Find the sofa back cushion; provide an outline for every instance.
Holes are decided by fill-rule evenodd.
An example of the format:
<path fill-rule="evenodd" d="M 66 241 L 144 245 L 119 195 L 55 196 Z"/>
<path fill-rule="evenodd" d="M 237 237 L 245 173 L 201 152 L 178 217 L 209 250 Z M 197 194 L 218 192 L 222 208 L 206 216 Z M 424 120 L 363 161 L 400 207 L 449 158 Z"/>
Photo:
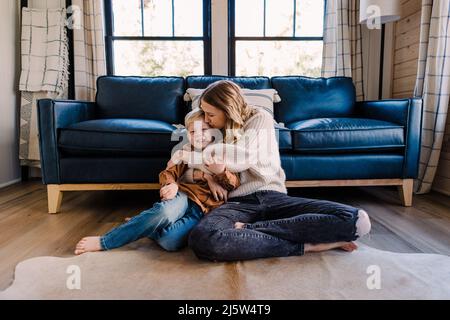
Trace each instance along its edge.
<path fill-rule="evenodd" d="M 356 98 L 355 89 L 351 78 L 344 77 L 322 78 L 314 78 L 295 76 L 288 76 L 284 77 L 274 77 L 271 79 L 273 88 L 277 90 L 282 102 L 275 106 L 275 120 L 287 124 L 297 121 L 319 118 L 350 117 L 354 112 Z"/>
<path fill-rule="evenodd" d="M 240 87 L 248 89 L 267 89 L 271 88 L 270 78 L 266 77 L 259 76 L 251 77 L 238 77 L 216 76 L 190 76 L 186 78 L 187 88 L 191 88 L 204 89 L 210 84 L 220 80 L 229 80 L 237 83 Z"/>
<path fill-rule="evenodd" d="M 97 117 L 101 119 L 104 118 L 128 118 L 158 120 L 173 124 L 178 123 L 182 123 L 185 112 L 183 97 L 185 90 L 185 83 L 183 77 L 130 77 L 104 76 L 97 79 L 97 95 L 96 99 L 97 107 Z"/>

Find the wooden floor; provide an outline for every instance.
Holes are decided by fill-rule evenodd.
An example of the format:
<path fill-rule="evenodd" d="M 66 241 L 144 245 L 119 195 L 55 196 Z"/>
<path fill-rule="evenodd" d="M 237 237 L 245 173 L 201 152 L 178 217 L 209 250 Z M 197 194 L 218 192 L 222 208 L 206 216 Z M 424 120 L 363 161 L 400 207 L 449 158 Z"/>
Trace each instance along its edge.
<path fill-rule="evenodd" d="M 65 192 L 61 213 L 57 215 L 47 214 L 46 188 L 38 180 L 25 183 L 19 183 L 0 190 L 0 291 L 6 288 L 12 283 L 15 264 L 28 258 L 39 256 L 55 256 L 66 257 L 71 256 L 75 245 L 80 238 L 87 235 L 99 235 L 121 223 L 125 217 L 134 215 L 151 206 L 158 196 L 157 191 L 113 191 Z M 378 249 L 409 253 L 437 253 L 450 255 L 450 198 L 438 193 L 414 196 L 412 207 L 401 207 L 396 187 L 342 187 L 340 188 L 311 188 L 291 189 L 289 194 L 303 197 L 324 199 L 341 202 L 363 208 L 368 212 L 372 220 L 372 233 L 360 241 Z"/>

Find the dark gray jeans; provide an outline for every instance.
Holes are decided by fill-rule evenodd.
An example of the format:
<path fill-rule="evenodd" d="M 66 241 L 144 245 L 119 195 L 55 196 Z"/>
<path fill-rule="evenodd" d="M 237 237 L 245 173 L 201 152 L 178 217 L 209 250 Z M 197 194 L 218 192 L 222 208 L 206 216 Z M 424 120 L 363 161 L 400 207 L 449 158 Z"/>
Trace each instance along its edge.
<path fill-rule="evenodd" d="M 283 193 L 272 191 L 260 191 L 247 196 L 231 198 L 223 205 L 207 214 L 191 232 L 189 239 L 189 245 L 199 258 L 217 261 L 232 261 L 271 257 L 295 256 L 304 255 L 304 243 L 325 243 L 345 241 L 352 241 L 356 239 L 356 221 L 358 217 L 358 208 L 330 201 L 320 200 L 289 196 Z M 244 229 L 236 229 L 234 226 L 235 222 L 247 223 Z"/>

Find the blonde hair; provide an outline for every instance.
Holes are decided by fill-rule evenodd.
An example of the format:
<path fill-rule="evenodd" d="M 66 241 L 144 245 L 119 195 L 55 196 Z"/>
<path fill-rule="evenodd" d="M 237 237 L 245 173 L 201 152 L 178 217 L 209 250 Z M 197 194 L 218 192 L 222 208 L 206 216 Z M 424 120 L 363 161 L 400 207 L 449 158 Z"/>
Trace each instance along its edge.
<path fill-rule="evenodd" d="M 204 113 L 202 109 L 198 108 L 191 110 L 185 117 L 185 121 L 184 119 L 185 124 L 185 128 L 188 129 L 189 126 L 196 121 L 200 120 L 204 121 Z"/>
<path fill-rule="evenodd" d="M 200 98 L 200 103 L 203 101 L 221 110 L 226 114 L 227 120 L 226 124 L 223 130 L 225 143 L 233 143 L 241 137 L 242 128 L 247 120 L 254 114 L 255 109 L 249 106 L 245 100 L 241 92 L 241 88 L 233 82 L 228 80 L 222 80 L 210 84 L 203 93 Z"/>

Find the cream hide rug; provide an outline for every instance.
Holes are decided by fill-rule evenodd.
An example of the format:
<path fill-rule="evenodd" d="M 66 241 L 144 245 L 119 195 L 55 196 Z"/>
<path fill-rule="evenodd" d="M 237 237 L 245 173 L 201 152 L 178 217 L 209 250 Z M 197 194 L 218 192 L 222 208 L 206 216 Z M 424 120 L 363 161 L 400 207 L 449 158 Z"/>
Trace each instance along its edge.
<path fill-rule="evenodd" d="M 357 252 L 332 251 L 310 254 L 300 257 L 274 258 L 234 263 L 215 263 L 198 260 L 189 249 L 176 253 L 168 253 L 148 241 L 140 241 L 123 249 L 97 253 L 90 253 L 71 258 L 41 257 L 29 259 L 18 264 L 15 271 L 15 279 L 11 287 L 0 293 L 0 299 L 181 299 L 357 299 L 450 299 L 450 257 L 442 255 L 428 254 L 402 254 L 377 250 L 362 244 Z"/>

